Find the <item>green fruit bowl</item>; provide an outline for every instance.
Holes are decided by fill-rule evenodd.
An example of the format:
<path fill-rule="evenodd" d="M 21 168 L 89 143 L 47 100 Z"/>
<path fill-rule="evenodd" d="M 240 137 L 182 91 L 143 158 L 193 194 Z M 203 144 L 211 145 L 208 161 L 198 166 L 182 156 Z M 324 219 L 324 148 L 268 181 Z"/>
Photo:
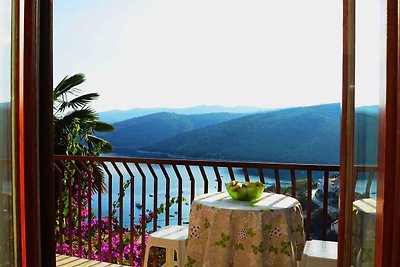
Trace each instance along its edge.
<path fill-rule="evenodd" d="M 264 190 L 264 184 L 260 182 L 238 182 L 234 180 L 229 183 L 225 183 L 225 186 L 228 193 L 234 200 L 245 201 L 252 201 L 258 199 L 262 194 Z"/>

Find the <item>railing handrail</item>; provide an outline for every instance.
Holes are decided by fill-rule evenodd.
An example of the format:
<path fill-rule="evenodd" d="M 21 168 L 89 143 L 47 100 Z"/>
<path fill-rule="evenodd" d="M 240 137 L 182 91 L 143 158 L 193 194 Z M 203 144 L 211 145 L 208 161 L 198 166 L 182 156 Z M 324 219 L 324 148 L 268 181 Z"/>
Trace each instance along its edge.
<path fill-rule="evenodd" d="M 87 156 L 83 156 L 55 155 L 54 160 L 69 160 L 92 161 L 101 161 L 112 162 L 117 161 L 122 163 L 165 164 L 200 166 L 206 166 L 233 167 L 237 166 L 249 168 L 275 168 L 287 170 L 307 170 L 311 169 L 315 171 L 322 171 L 326 170 L 335 171 L 340 171 L 340 166 L 333 164 L 317 164 L 289 163 L 267 162 L 246 161 L 216 160 L 181 159 L 159 158 L 124 157 Z M 362 168 L 366 170 L 377 168 L 373 166 L 355 166 L 358 168 Z"/>

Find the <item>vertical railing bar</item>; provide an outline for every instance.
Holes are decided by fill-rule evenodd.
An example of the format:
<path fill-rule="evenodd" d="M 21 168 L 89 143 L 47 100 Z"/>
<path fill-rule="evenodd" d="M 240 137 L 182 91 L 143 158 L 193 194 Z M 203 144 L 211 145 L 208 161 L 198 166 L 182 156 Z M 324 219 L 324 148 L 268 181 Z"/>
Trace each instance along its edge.
<path fill-rule="evenodd" d="M 134 176 L 131 170 L 126 162 L 123 162 L 123 164 L 130 177 L 130 249 L 130 256 L 129 254 L 130 261 L 130 265 L 133 266 L 133 255 L 134 239 L 135 235 L 134 218 Z"/>
<path fill-rule="evenodd" d="M 159 164 L 160 167 L 166 180 L 166 194 L 165 196 L 166 200 L 166 205 L 165 222 L 165 226 L 169 225 L 170 206 L 169 204 L 170 202 L 170 178 L 167 171 L 166 170 L 163 164 Z"/>
<path fill-rule="evenodd" d="M 234 174 L 233 169 L 230 165 L 228 168 L 228 169 L 231 181 L 235 180 L 236 179 Z"/>
<path fill-rule="evenodd" d="M 182 178 L 180 173 L 176 165 L 174 164 L 172 165 L 175 173 L 178 179 L 178 225 L 182 225 Z"/>
<path fill-rule="evenodd" d="M 145 251 L 146 247 L 145 240 L 146 228 L 147 220 L 145 212 L 146 208 L 146 176 L 143 171 L 139 164 L 136 162 L 135 161 L 135 165 L 140 174 L 142 178 L 142 198 L 141 223 L 141 239 L 142 251 Z M 141 258 L 142 263 L 144 260 L 144 253 L 142 253 Z"/>
<path fill-rule="evenodd" d="M 153 215 L 154 213 L 153 220 L 153 231 L 157 231 L 157 227 L 158 209 L 158 177 L 153 168 L 151 164 L 148 163 L 147 166 L 149 169 L 153 177 L 154 181 L 154 190 L 153 199 L 154 197 L 153 206 Z"/>
<path fill-rule="evenodd" d="M 280 194 L 280 178 L 279 169 L 275 168 L 274 169 L 275 183 L 276 189 L 276 193 L 279 194 Z"/>
<path fill-rule="evenodd" d="M 373 178 L 375 174 L 373 171 L 369 171 L 371 172 L 367 172 L 369 173 L 368 178 L 366 185 L 365 194 L 365 198 L 370 198 L 370 191 L 372 184 Z"/>
<path fill-rule="evenodd" d="M 249 182 L 250 180 L 248 170 L 246 167 L 243 167 L 243 171 L 245 179 L 245 181 Z"/>
<path fill-rule="evenodd" d="M 307 219 L 306 224 L 307 229 L 306 234 L 306 239 L 309 240 L 310 240 L 311 230 L 311 220 L 312 202 L 312 172 L 309 168 L 309 170 L 307 170 L 307 210 Z"/>
<path fill-rule="evenodd" d="M 80 166 L 84 169 L 88 176 L 88 182 L 87 180 L 88 187 L 87 191 L 88 203 L 88 249 L 88 257 L 90 261 L 92 258 L 92 229 L 91 225 L 92 221 L 92 182 L 93 180 L 92 171 L 85 165 L 89 163 L 88 162 L 78 161 Z"/>
<path fill-rule="evenodd" d="M 355 175 L 355 179 L 353 179 L 353 183 L 351 189 L 352 187 L 353 192 L 352 197 L 355 198 L 355 187 L 357 183 L 357 181 L 359 178 L 360 173 L 364 172 L 363 171 L 363 169 L 356 166 L 354 167 Z M 354 198 L 353 201 L 355 200 Z"/>
<path fill-rule="evenodd" d="M 118 197 L 119 205 L 119 242 L 118 246 L 119 250 L 119 264 L 122 264 L 123 252 L 123 241 L 122 243 L 123 237 L 123 204 L 124 188 L 123 175 L 118 167 L 114 161 L 111 162 L 111 163 L 113 167 L 118 174 L 120 178 L 119 181 L 119 199 Z"/>
<path fill-rule="evenodd" d="M 190 180 L 191 184 L 190 201 L 191 204 L 194 199 L 195 193 L 195 179 L 193 174 L 189 165 L 185 165 L 185 167 L 189 175 Z"/>
<path fill-rule="evenodd" d="M 296 198 L 296 182 L 295 171 L 294 169 L 290 169 L 291 181 L 292 186 L 291 187 L 291 196 L 295 198 Z"/>
<path fill-rule="evenodd" d="M 94 173 L 92 174 L 96 174 L 98 178 L 97 180 L 98 182 L 98 193 L 97 191 L 98 197 L 98 201 L 97 199 L 98 205 L 98 218 L 97 223 L 98 223 L 97 227 L 98 233 L 97 239 L 98 247 L 98 259 L 102 259 L 102 250 L 101 252 L 102 244 L 102 239 L 101 241 L 102 233 L 101 228 L 102 220 L 101 221 L 102 213 L 102 203 L 101 199 L 102 191 L 102 181 L 103 177 L 101 173 L 98 168 L 97 164 L 94 161 L 90 162 L 92 167 L 93 167 Z"/>
<path fill-rule="evenodd" d="M 263 170 L 260 166 L 258 169 L 258 170 L 260 181 L 261 183 L 265 184 L 265 179 L 264 175 Z"/>
<path fill-rule="evenodd" d="M 204 191 L 203 189 L 204 194 L 208 193 L 208 178 L 204 169 L 204 166 L 203 165 L 199 165 L 199 168 L 203 178 L 204 186 Z"/>
<path fill-rule="evenodd" d="M 78 194 L 78 256 L 81 257 L 82 257 L 82 178 L 83 180 L 82 174 L 80 170 L 75 164 L 72 160 L 71 163 L 73 166 L 75 168 L 78 179 L 77 178 Z"/>
<path fill-rule="evenodd" d="M 153 194 L 153 231 L 157 231 L 157 227 L 158 207 L 157 199 L 158 193 L 158 178 L 151 164 L 147 162 L 147 166 L 150 171 L 152 175 L 154 180 L 153 189 L 154 193 Z M 155 266 L 156 266 L 158 262 L 158 258 L 157 257 L 153 257 L 152 261 L 152 265 Z M 156 253 L 152 255 L 156 255 L 158 253 Z M 155 249 L 156 248 L 153 248 L 153 252 Z"/>
<path fill-rule="evenodd" d="M 329 176 L 329 172 L 330 171 L 326 170 L 324 172 L 324 194 L 323 209 L 323 213 L 322 232 L 322 240 L 326 240 L 327 236 L 327 217 L 328 209 L 327 211 L 328 205 L 328 194 Z"/>
<path fill-rule="evenodd" d="M 218 187 L 218 192 L 221 192 L 222 190 L 222 182 L 220 174 L 217 166 L 213 166 L 213 169 L 217 179 Z"/>
<path fill-rule="evenodd" d="M 108 237 L 108 247 L 109 245 L 108 258 L 109 262 L 112 262 L 112 212 L 113 214 L 112 205 L 112 175 L 108 168 L 104 162 L 100 162 L 100 163 L 108 175 L 108 226 L 109 230 Z"/>
<path fill-rule="evenodd" d="M 58 188 L 59 194 L 58 192 L 59 198 L 59 215 L 59 234 L 60 232 L 59 238 L 59 242 L 62 247 L 63 241 L 63 231 L 64 233 L 63 224 L 63 208 L 64 210 L 63 201 L 63 185 L 62 172 L 58 166 L 56 165 L 58 164 L 54 164 L 55 169 L 57 173 L 58 181 Z"/>
<path fill-rule="evenodd" d="M 69 169 L 65 164 L 62 160 L 60 161 L 63 166 L 63 168 L 67 173 L 68 178 L 67 182 L 68 190 L 68 219 L 69 223 L 68 228 L 69 250 L 69 256 L 72 256 L 72 246 L 73 248 L 72 241 L 72 196 L 72 175 Z"/>
<path fill-rule="evenodd" d="M 89 236 L 88 245 L 88 255 L 90 261 L 92 258 L 92 184 L 93 180 L 91 172 L 89 172 L 88 185 L 88 238 Z"/>

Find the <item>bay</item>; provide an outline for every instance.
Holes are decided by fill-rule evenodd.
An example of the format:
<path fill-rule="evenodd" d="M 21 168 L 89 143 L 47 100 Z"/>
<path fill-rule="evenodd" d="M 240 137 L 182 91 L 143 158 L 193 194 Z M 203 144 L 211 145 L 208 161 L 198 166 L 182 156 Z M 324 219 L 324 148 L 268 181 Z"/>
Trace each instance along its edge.
<path fill-rule="evenodd" d="M 127 227 L 130 225 L 130 218 L 131 210 L 133 210 L 134 223 L 137 224 L 141 215 L 141 209 L 135 206 L 143 205 L 149 211 L 166 203 L 167 181 L 161 169 L 158 165 L 152 165 L 157 178 L 156 180 L 146 164 L 139 164 L 144 174 L 145 178 L 144 180 L 134 164 L 128 164 L 134 176 L 133 189 L 134 194 L 131 201 L 131 186 L 127 187 L 123 199 L 123 225 Z M 112 176 L 111 183 L 109 179 L 106 174 L 106 183 L 109 191 L 102 194 L 101 203 L 102 218 L 108 215 L 109 195 L 111 190 L 111 197 L 112 202 L 117 201 L 119 197 L 120 183 L 126 183 L 131 177 L 121 162 L 116 164 L 122 175 L 122 180 L 118 173 L 110 163 L 106 164 Z M 189 219 L 191 191 L 190 178 L 185 166 L 177 166 L 178 170 L 182 177 L 182 194 L 184 201 L 182 204 L 182 223 L 188 223 Z M 172 166 L 166 164 L 165 168 L 170 179 L 170 197 L 178 197 L 178 178 Z M 203 178 L 199 168 L 191 166 L 191 171 L 195 179 L 195 196 L 205 193 Z M 212 167 L 206 167 L 204 168 L 208 178 L 208 192 L 216 192 L 218 187 L 215 173 Z M 173 204 L 170 208 L 169 224 L 177 224 L 178 218 L 178 204 Z M 280 170 L 281 187 L 290 185 L 290 171 Z M 229 182 L 230 180 L 229 172 L 227 168 L 218 168 L 222 181 L 222 189 L 224 190 L 224 183 Z M 275 185 L 275 180 L 272 169 L 264 172 L 266 186 Z M 356 192 L 364 193 L 366 187 L 367 179 L 361 178 L 356 182 Z M 92 196 L 92 209 L 97 217 L 98 212 L 98 194 Z M 166 213 L 158 214 L 157 224 L 162 227 L 166 225 Z M 313 172 L 313 182 L 321 183 L 323 176 L 323 172 L 316 172 Z M 235 179 L 241 181 L 245 180 L 243 173 L 240 169 L 234 169 Z M 371 197 L 376 199 L 376 180 L 374 180 L 371 187 Z M 307 177 L 305 171 L 296 171 L 296 179 L 303 179 Z M 249 171 L 250 181 L 259 181 L 258 175 L 251 174 L 256 172 Z M 142 202 L 142 195 L 145 194 L 145 203 Z M 154 204 L 154 198 L 157 194 L 157 203 Z M 119 208 L 115 214 L 119 219 Z M 147 227 L 152 229 L 152 222 Z M 155 187 L 157 187 L 157 192 L 154 191 Z M 143 180 L 145 182 L 143 187 Z"/>

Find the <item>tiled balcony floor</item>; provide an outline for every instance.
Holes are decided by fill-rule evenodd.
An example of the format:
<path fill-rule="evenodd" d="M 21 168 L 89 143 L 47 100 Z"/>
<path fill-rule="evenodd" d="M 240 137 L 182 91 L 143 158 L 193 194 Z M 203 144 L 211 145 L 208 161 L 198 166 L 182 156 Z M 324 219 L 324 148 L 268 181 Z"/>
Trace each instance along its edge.
<path fill-rule="evenodd" d="M 73 257 L 62 255 L 56 255 L 56 266 L 59 267 L 75 267 L 73 266 L 80 267 L 126 267 L 122 265 L 108 263 L 90 260 Z"/>

